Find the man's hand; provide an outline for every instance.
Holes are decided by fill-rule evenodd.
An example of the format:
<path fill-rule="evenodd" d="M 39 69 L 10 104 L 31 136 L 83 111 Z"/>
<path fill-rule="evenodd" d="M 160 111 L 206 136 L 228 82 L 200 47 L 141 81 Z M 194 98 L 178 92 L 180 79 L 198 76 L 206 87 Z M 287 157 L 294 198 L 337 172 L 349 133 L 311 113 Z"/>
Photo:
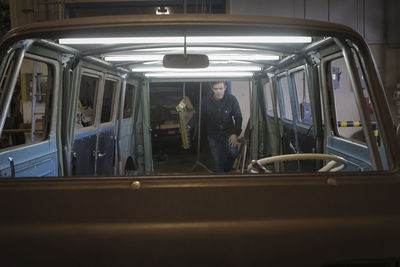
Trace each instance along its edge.
<path fill-rule="evenodd" d="M 229 137 L 229 145 L 233 147 L 233 146 L 237 146 L 238 144 L 237 138 L 238 139 L 237 135 L 233 134 Z"/>

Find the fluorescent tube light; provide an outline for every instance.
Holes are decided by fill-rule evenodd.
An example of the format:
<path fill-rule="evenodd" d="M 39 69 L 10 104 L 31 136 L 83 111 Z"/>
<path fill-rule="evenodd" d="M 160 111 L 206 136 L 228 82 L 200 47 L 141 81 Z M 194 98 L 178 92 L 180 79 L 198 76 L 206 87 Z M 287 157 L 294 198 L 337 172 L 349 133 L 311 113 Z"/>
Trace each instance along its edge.
<path fill-rule="evenodd" d="M 250 77 L 254 74 L 251 72 L 183 72 L 179 73 L 175 72 L 156 72 L 152 73 L 145 73 L 145 77 L 152 78 L 218 78 L 216 77 L 224 78 L 245 77 Z"/>
<path fill-rule="evenodd" d="M 160 54 L 161 55 L 125 55 L 111 56 L 107 56 L 103 59 L 106 61 L 154 61 L 159 60 L 157 61 L 163 60 L 164 55 Z"/>
<path fill-rule="evenodd" d="M 211 51 L 255 51 L 257 50 L 245 48 L 241 48 L 221 47 L 206 47 L 200 46 L 196 47 L 190 46 L 192 47 L 187 47 L 187 52 L 202 51 L 206 51 L 204 52 Z M 175 53 L 176 52 L 184 52 L 184 48 L 182 47 L 165 47 L 161 48 L 151 48 L 135 49 L 131 51 L 138 52 L 159 52 L 171 51 Z"/>
<path fill-rule="evenodd" d="M 212 54 L 208 55 L 209 60 L 242 60 L 255 61 L 274 60 L 278 60 L 279 58 L 279 56 L 273 55 L 269 55 L 251 54 Z"/>
<path fill-rule="evenodd" d="M 237 71 L 245 72 L 248 71 L 260 71 L 262 67 L 258 66 L 211 66 L 206 68 L 186 69 L 171 68 L 157 67 L 144 67 L 134 68 L 133 67 L 132 72 L 182 72 L 207 72 L 218 71 L 216 72 Z"/>
<path fill-rule="evenodd" d="M 208 56 L 209 60 L 232 60 L 257 61 L 274 60 L 278 60 L 280 56 L 272 55 L 264 55 L 244 54 L 209 54 Z M 149 61 L 162 60 L 164 56 L 163 54 L 159 54 L 145 55 L 127 55 L 109 56 L 105 56 L 104 60 L 107 61 Z"/>
<path fill-rule="evenodd" d="M 110 38 L 69 38 L 59 39 L 59 44 L 172 44 L 179 44 L 184 42 L 184 37 L 122 37 L 120 38 L 114 37 Z"/>
<path fill-rule="evenodd" d="M 196 44 L 203 43 L 311 43 L 312 38 L 307 36 L 187 36 L 187 43 L 198 43 Z"/>
<path fill-rule="evenodd" d="M 210 44 L 217 43 L 227 43 L 231 44 L 238 43 L 310 43 L 313 38 L 306 36 L 187 36 L 186 40 L 188 45 L 193 44 L 202 44 L 206 43 Z M 126 37 L 92 38 L 65 38 L 59 39 L 59 44 L 183 44 L 184 40 L 184 36 L 176 36 L 174 37 Z"/>
<path fill-rule="evenodd" d="M 227 60 L 221 61 L 223 60 L 217 61 L 211 61 L 210 59 L 210 65 L 225 65 L 234 64 L 245 65 L 254 64 L 251 62 L 243 61 L 231 60 Z M 158 60 L 156 61 L 152 61 L 142 62 L 136 65 L 136 66 L 140 66 L 140 64 L 147 65 L 155 65 L 161 67 L 162 67 L 162 60 Z"/>
<path fill-rule="evenodd" d="M 150 61 L 141 63 L 141 64 L 146 65 L 157 65 L 162 66 L 162 60 L 159 60 L 155 61 Z"/>
<path fill-rule="evenodd" d="M 211 61 L 210 59 L 210 65 L 214 65 L 229 64 L 241 64 L 239 65 L 248 64 L 246 65 L 250 64 L 254 64 L 251 62 L 235 60 L 215 60 Z"/>

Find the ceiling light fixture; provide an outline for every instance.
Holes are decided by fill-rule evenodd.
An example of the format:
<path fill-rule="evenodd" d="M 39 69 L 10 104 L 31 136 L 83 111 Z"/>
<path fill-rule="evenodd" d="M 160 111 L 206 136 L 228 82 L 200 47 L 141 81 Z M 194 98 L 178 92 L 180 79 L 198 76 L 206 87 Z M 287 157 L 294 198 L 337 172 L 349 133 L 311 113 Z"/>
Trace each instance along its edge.
<path fill-rule="evenodd" d="M 179 73 L 175 72 L 156 72 L 152 73 L 145 73 L 145 77 L 152 78 L 226 78 L 245 77 L 249 77 L 253 76 L 253 72 L 183 72 Z"/>
<path fill-rule="evenodd" d="M 262 67 L 258 66 L 211 66 L 206 68 L 186 69 L 171 68 L 157 67 L 146 67 L 132 68 L 132 72 L 175 72 L 173 73 L 180 72 L 210 72 L 215 71 L 219 72 L 234 71 L 239 71 L 243 72 L 250 71 L 260 71 Z"/>
<path fill-rule="evenodd" d="M 199 44 L 228 43 L 230 44 L 239 43 L 308 43 L 312 42 L 312 38 L 307 36 L 186 36 L 186 44 Z M 184 36 L 176 36 L 174 37 L 124 37 L 94 38 L 65 38 L 59 39 L 59 44 L 179 44 L 183 45 L 184 41 Z"/>
<path fill-rule="evenodd" d="M 59 44 L 179 44 L 184 42 L 184 37 L 114 37 L 110 38 L 67 38 L 59 39 Z"/>
<path fill-rule="evenodd" d="M 105 56 L 104 59 L 106 61 L 154 61 L 159 60 L 157 61 L 163 60 L 164 55 L 160 54 L 161 55 L 127 55 L 109 56 Z"/>
<path fill-rule="evenodd" d="M 256 54 L 258 55 L 250 54 L 210 54 L 206 56 L 208 56 L 209 60 L 217 61 L 218 60 L 231 60 L 258 61 L 275 60 L 279 60 L 279 56 L 273 55 L 268 55 Z M 104 60 L 107 61 L 134 61 L 132 62 L 139 61 L 148 61 L 163 60 L 164 54 L 158 54 L 146 55 L 140 54 L 142 55 L 121 55 L 109 56 L 105 56 Z"/>
<path fill-rule="evenodd" d="M 225 65 L 230 64 L 241 65 L 245 65 L 254 64 L 251 62 L 234 60 L 225 60 L 211 61 L 210 59 L 210 65 Z M 145 65 L 152 65 L 160 67 L 162 67 L 162 60 L 158 60 L 154 61 L 150 61 L 142 62 L 136 65 L 136 66 L 140 66 L 140 64 Z"/>
<path fill-rule="evenodd" d="M 187 51 L 189 52 L 198 51 L 255 51 L 254 49 L 244 48 L 240 48 L 222 47 L 218 47 L 194 46 L 190 46 L 192 47 L 187 47 Z M 152 48 L 135 49 L 134 52 L 161 52 L 169 51 L 176 52 L 184 52 L 184 47 L 181 47 L 176 46 L 172 47 Z"/>
<path fill-rule="evenodd" d="M 210 54 L 209 56 L 208 54 L 209 60 L 242 60 L 255 61 L 274 60 L 279 60 L 279 56 L 273 55 L 269 55 L 251 54 Z"/>
<path fill-rule="evenodd" d="M 187 43 L 196 43 L 198 44 L 203 43 L 309 43 L 312 41 L 312 37 L 302 36 L 187 36 Z"/>

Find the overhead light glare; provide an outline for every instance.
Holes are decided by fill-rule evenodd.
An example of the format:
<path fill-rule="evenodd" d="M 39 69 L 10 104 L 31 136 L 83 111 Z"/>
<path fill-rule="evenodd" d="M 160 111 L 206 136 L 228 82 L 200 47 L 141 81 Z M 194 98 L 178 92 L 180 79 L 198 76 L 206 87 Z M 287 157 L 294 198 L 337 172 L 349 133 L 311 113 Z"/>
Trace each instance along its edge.
<path fill-rule="evenodd" d="M 254 49 L 245 48 L 241 48 L 221 47 L 211 47 L 199 46 L 195 47 L 191 46 L 193 47 L 187 47 L 187 52 L 200 51 L 254 51 Z M 137 52 L 157 52 L 161 51 L 163 52 L 167 51 L 178 52 L 182 52 L 184 51 L 184 47 L 179 47 L 175 46 L 177 47 L 169 47 L 155 48 L 151 48 L 135 49 L 132 51 Z"/>
<path fill-rule="evenodd" d="M 200 44 L 227 43 L 231 44 L 238 43 L 310 43 L 313 38 L 306 36 L 187 36 L 186 41 L 188 45 L 195 44 Z M 184 42 L 184 36 L 176 36 L 174 37 L 120 37 L 98 38 L 65 38 L 59 39 L 59 44 L 183 44 Z"/>
<path fill-rule="evenodd" d="M 175 72 L 156 72 L 152 73 L 145 73 L 145 77 L 152 78 L 226 78 L 245 77 L 249 77 L 253 76 L 253 72 L 183 72 L 179 73 Z"/>
<path fill-rule="evenodd" d="M 209 54 L 208 56 L 209 60 L 218 61 L 216 60 L 221 60 L 225 61 L 229 60 L 238 61 L 242 60 L 245 61 L 259 61 L 278 60 L 280 56 L 272 55 L 266 55 L 258 54 L 260 55 L 248 54 Z M 145 55 L 127 55 L 109 56 L 105 56 L 104 60 L 107 61 L 154 61 L 163 59 L 164 55 L 160 54 Z"/>
<path fill-rule="evenodd" d="M 158 65 L 162 66 L 162 60 L 155 60 L 157 61 L 152 61 L 144 62 L 141 64 L 148 65 Z"/>
<path fill-rule="evenodd" d="M 249 65 L 247 64 L 252 64 L 254 63 L 245 61 L 241 60 L 243 61 L 237 60 L 215 60 L 211 61 L 210 59 L 210 64 L 212 65 L 216 64 L 214 65 L 229 64 L 244 64 Z"/>
<path fill-rule="evenodd" d="M 105 56 L 104 60 L 107 61 L 162 61 L 164 55 L 120 55 L 116 56 Z"/>
<path fill-rule="evenodd" d="M 270 55 L 250 54 L 210 54 L 209 56 L 208 54 L 209 60 L 239 60 L 256 61 L 275 60 L 279 60 L 279 56 L 274 55 Z"/>
<path fill-rule="evenodd" d="M 307 36 L 205 36 L 207 37 L 201 36 L 187 36 L 187 43 L 199 43 L 197 44 L 204 43 L 311 43 L 312 38 Z"/>
<path fill-rule="evenodd" d="M 181 72 L 208 72 L 215 71 L 219 72 L 224 71 L 224 72 L 229 71 L 239 71 L 243 72 L 248 71 L 260 71 L 262 67 L 258 66 L 211 66 L 206 68 L 186 69 L 171 68 L 157 67 L 144 67 L 134 68 L 133 67 L 132 72 Z"/>
<path fill-rule="evenodd" d="M 252 62 L 243 61 L 231 60 L 227 60 L 223 61 L 221 60 L 215 61 L 211 61 L 210 59 L 210 66 L 225 66 L 229 65 L 238 66 L 246 66 L 253 65 L 254 67 L 254 63 Z M 161 59 L 156 61 L 148 61 L 137 63 L 133 63 L 135 64 L 135 68 L 139 68 L 143 66 L 146 67 L 163 67 Z"/>
<path fill-rule="evenodd" d="M 184 37 L 119 37 L 121 38 L 115 37 L 110 38 L 67 38 L 59 39 L 59 44 L 169 44 L 184 43 Z"/>

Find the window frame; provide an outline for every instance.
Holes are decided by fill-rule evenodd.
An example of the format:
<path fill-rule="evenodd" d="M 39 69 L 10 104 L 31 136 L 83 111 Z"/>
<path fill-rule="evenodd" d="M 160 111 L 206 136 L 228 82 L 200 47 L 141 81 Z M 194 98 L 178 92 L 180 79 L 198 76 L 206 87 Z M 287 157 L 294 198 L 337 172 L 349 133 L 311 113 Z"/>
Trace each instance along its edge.
<path fill-rule="evenodd" d="M 114 124 L 116 119 L 116 114 L 118 113 L 116 109 L 118 105 L 117 100 L 118 102 L 118 98 L 117 98 L 120 86 L 121 83 L 119 78 L 113 75 L 106 74 L 105 76 L 104 74 L 103 82 L 101 88 L 101 95 L 99 101 L 99 106 L 100 104 L 99 110 L 98 125 L 102 127 Z M 106 81 L 110 81 L 115 82 L 115 85 L 112 98 L 111 110 L 111 120 L 110 120 L 106 122 L 101 122 L 102 111 L 103 105 L 105 85 Z"/>
<path fill-rule="evenodd" d="M 99 96 L 101 89 L 102 81 L 104 80 L 101 72 L 86 68 L 82 68 L 79 73 L 78 79 L 79 79 L 76 92 L 74 119 L 73 123 L 74 127 L 74 132 L 76 133 L 80 133 L 90 131 L 95 129 L 98 128 L 99 123 L 98 125 L 99 115 L 98 116 L 99 108 Z M 76 118 L 78 106 L 78 104 L 81 88 L 82 76 L 85 76 L 83 75 L 99 79 L 97 85 L 96 95 L 94 96 L 94 100 L 97 102 L 93 104 L 95 108 L 93 124 L 89 126 L 85 127 L 79 128 L 76 127 Z"/>
<path fill-rule="evenodd" d="M 350 74 L 350 76 L 354 76 L 348 66 L 355 65 L 353 53 L 358 54 L 359 52 L 353 50 L 349 47 L 345 45 L 339 39 L 339 46 L 341 50 L 324 56 L 321 60 L 320 66 L 320 78 L 322 82 L 322 90 L 325 120 L 325 129 L 324 144 L 329 136 L 331 136 L 353 142 L 358 142 L 338 135 L 337 134 L 336 116 L 333 92 L 331 71 L 330 64 L 335 59 L 343 57 L 346 63 L 346 67 Z M 373 137 L 372 126 L 367 124 L 369 136 L 365 136 L 367 141 L 364 145 L 370 150 L 369 155 L 373 168 L 383 169 L 381 154 L 380 156 L 377 144 L 374 140 L 369 141 L 369 137 Z M 370 95 L 371 93 L 371 88 L 368 83 L 366 89 Z M 358 74 L 354 82 L 355 82 L 358 87 L 357 81 L 361 85 Z M 366 110 L 365 102 L 361 102 L 362 107 L 358 107 Z M 335 125 L 331 125 L 334 120 Z M 360 112 L 358 113 L 364 112 L 364 110 Z"/>
<path fill-rule="evenodd" d="M 289 70 L 288 73 L 288 79 L 292 86 L 293 92 L 292 92 L 294 97 L 296 101 L 295 108 L 296 106 L 296 115 L 297 115 L 295 119 L 297 124 L 305 127 L 309 127 L 314 125 L 314 118 L 312 106 L 309 107 L 311 108 L 311 116 L 312 122 L 310 123 L 306 123 L 302 121 L 300 109 L 300 105 L 298 92 L 296 83 L 296 79 L 294 77 L 295 74 L 302 71 L 304 72 L 304 76 L 306 80 L 305 84 L 307 88 L 306 89 L 305 91 L 307 91 L 309 97 L 310 103 L 311 104 L 309 80 L 307 76 L 306 66 L 304 65 L 300 65 Z"/>
<path fill-rule="evenodd" d="M 15 148 L 26 147 L 49 141 L 51 137 L 56 135 L 56 128 L 57 114 L 59 109 L 58 106 L 58 100 L 59 90 L 56 89 L 59 88 L 60 71 L 60 67 L 59 62 L 53 59 L 34 54 L 26 51 L 22 60 L 27 59 L 33 61 L 37 61 L 41 63 L 46 64 L 48 69 L 48 74 L 54 76 L 50 79 L 51 83 L 49 83 L 49 78 L 47 78 L 47 84 L 52 92 L 52 96 L 46 99 L 49 103 L 46 102 L 45 113 L 46 117 L 48 115 L 50 126 L 44 133 L 43 139 L 34 142 L 30 142 L 22 144 L 0 148 L 0 152 L 3 151 L 12 150 Z M 4 74 L 8 71 L 14 56 L 15 55 L 11 54 L 6 63 L 4 67 Z M 21 73 L 22 64 L 21 68 L 17 70 L 20 76 Z M 2 82 L 6 82 L 5 78 Z M 9 111 L 10 107 L 9 107 L 7 112 Z M 49 114 L 47 112 L 47 106 L 48 110 Z"/>
<path fill-rule="evenodd" d="M 124 103 L 122 103 L 123 107 L 122 108 L 122 120 L 129 119 L 133 118 L 134 113 L 134 109 L 136 96 L 137 86 L 130 82 L 126 81 L 126 85 L 124 98 Z M 128 85 L 132 86 L 132 90 L 131 105 L 131 111 L 128 117 L 124 117 L 125 113 L 125 102 L 127 98 L 126 99 L 128 89 Z"/>
<path fill-rule="evenodd" d="M 293 116 L 293 111 L 292 106 L 293 108 L 291 97 L 290 87 L 289 82 L 290 84 L 288 73 L 287 71 L 283 72 L 282 72 L 275 76 L 275 79 L 278 91 L 278 98 L 280 109 L 281 118 L 282 120 L 287 122 L 292 123 L 295 121 L 295 116 Z M 284 100 L 282 87 L 281 80 L 282 78 L 286 78 L 288 86 L 289 100 L 289 104 L 291 109 L 291 113 L 292 119 L 287 118 L 286 115 L 286 106 Z"/>

